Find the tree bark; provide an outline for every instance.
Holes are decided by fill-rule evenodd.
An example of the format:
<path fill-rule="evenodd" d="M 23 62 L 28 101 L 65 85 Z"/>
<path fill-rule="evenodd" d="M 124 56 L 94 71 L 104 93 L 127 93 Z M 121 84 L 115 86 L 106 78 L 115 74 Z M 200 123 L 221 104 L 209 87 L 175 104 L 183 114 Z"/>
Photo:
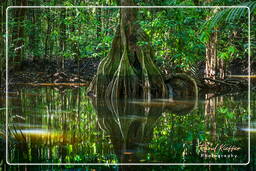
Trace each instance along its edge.
<path fill-rule="evenodd" d="M 46 14 L 47 12 L 47 27 L 46 31 L 47 29 L 46 33 L 44 45 L 44 52 L 45 60 L 47 58 L 48 54 L 48 50 L 49 50 L 48 46 L 49 38 L 51 30 L 50 21 L 50 15 L 49 17 L 50 13 L 50 10 L 49 9 L 45 9 L 47 10 Z"/>
<path fill-rule="evenodd" d="M 14 66 L 16 70 L 19 70 L 20 68 L 20 63 L 22 59 L 23 54 L 22 52 L 24 44 L 24 29 L 23 22 L 25 18 L 26 10 L 26 8 L 17 8 L 19 9 L 14 9 L 16 10 L 15 15 L 16 22 L 18 23 L 16 30 L 16 33 L 14 37 L 15 45 L 15 51 Z M 17 1 L 16 4 L 18 6 L 25 6 L 27 5 L 27 1 L 25 0 L 19 0 L 21 1 Z"/>
<path fill-rule="evenodd" d="M 206 56 L 205 73 L 205 77 L 208 78 L 215 80 L 216 79 L 224 79 L 225 75 L 225 68 L 224 60 L 217 57 L 217 45 L 218 39 L 217 28 L 215 28 L 213 32 L 210 36 L 207 44 L 206 45 Z M 209 84 L 213 84 L 215 83 L 209 80 L 207 81 L 205 81 Z M 214 13 L 218 12 L 217 11 L 216 8 L 213 12 Z"/>
<path fill-rule="evenodd" d="M 2 85 L 2 81 L 4 69 L 5 68 L 4 65 L 5 53 L 4 38 L 2 35 L 3 35 L 5 31 L 4 27 L 5 29 L 4 25 L 5 21 L 3 20 L 5 20 L 4 17 L 5 19 L 4 15 L 5 17 L 4 10 L 4 4 L 5 3 L 1 2 L 1 7 L 0 22 L 1 33 L 0 38 L 0 55 L 1 53 L 0 60 L 0 85 Z"/>
<path fill-rule="evenodd" d="M 120 25 L 117 29 L 112 45 L 111 50 L 108 56 L 102 60 L 98 68 L 97 74 L 88 89 L 92 91 L 99 97 L 112 98 L 143 98 L 149 100 L 152 98 L 163 97 L 167 97 L 167 89 L 161 75 L 160 71 L 153 62 L 152 57 L 153 57 L 153 53 L 148 36 L 140 27 L 138 23 L 136 23 L 137 9 L 133 8 L 122 8 L 120 12 Z M 134 4 L 132 0 L 126 0 L 128 1 L 121 0 L 121 6 L 133 6 Z M 138 45 L 138 42 L 144 42 L 144 45 Z"/>
<path fill-rule="evenodd" d="M 210 35 L 210 38 L 207 44 L 206 45 L 206 60 L 205 73 L 205 77 L 207 78 L 216 79 L 216 75 L 217 61 L 217 32 L 215 32 Z"/>
<path fill-rule="evenodd" d="M 64 69 L 64 56 L 66 44 L 66 26 L 63 20 L 65 20 L 66 16 L 66 9 L 62 9 L 61 12 L 61 16 L 60 14 L 62 21 L 61 19 L 60 30 L 60 41 L 59 41 L 61 49 L 62 54 L 61 57 L 61 67 L 63 71 Z"/>
<path fill-rule="evenodd" d="M 29 20 L 33 21 L 32 22 L 32 28 L 30 32 L 29 33 L 29 42 L 28 40 L 29 45 L 30 53 L 32 57 L 33 60 L 39 60 L 40 57 L 36 51 L 38 51 L 38 44 L 39 44 L 37 40 L 38 40 L 37 36 L 36 35 L 38 34 L 38 30 L 41 30 L 37 28 L 40 27 L 36 25 L 37 17 L 36 12 L 38 12 L 34 9 L 31 10 L 29 10 L 29 16 L 28 14 Z M 31 5 L 35 5 L 34 3 Z"/>

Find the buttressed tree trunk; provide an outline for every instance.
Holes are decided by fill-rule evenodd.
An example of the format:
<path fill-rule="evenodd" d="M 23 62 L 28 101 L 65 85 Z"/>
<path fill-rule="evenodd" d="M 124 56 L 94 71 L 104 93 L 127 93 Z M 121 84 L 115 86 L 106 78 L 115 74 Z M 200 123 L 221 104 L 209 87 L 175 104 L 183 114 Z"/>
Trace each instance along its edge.
<path fill-rule="evenodd" d="M 120 24 L 117 28 L 110 52 L 107 57 L 104 58 L 99 65 L 97 73 L 89 88 L 98 98 L 143 98 L 149 100 L 152 98 L 156 98 L 167 97 L 167 90 L 159 70 L 152 60 L 153 53 L 148 36 L 140 27 L 136 19 L 138 9 L 132 8 L 120 8 Z M 121 6 L 133 6 L 133 0 L 121 0 Z M 143 42 L 142 45 L 138 45 L 138 42 Z"/>

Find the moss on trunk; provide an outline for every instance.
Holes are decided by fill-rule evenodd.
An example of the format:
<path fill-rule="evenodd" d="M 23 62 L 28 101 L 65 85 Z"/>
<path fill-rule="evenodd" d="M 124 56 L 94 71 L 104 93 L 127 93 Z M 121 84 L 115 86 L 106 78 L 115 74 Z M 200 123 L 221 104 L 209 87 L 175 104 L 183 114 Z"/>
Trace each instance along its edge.
<path fill-rule="evenodd" d="M 137 9 L 129 8 L 121 8 L 120 24 L 117 28 L 116 32 L 109 55 L 102 60 L 98 68 L 97 74 L 91 83 L 89 90 L 94 92 L 98 98 L 143 98 L 149 100 L 153 98 L 162 98 L 167 97 L 167 89 L 163 79 L 159 70 L 152 60 L 153 56 L 153 53 L 148 36 L 140 27 L 136 20 L 137 13 Z M 143 45 L 139 45 L 138 42 L 144 42 Z"/>

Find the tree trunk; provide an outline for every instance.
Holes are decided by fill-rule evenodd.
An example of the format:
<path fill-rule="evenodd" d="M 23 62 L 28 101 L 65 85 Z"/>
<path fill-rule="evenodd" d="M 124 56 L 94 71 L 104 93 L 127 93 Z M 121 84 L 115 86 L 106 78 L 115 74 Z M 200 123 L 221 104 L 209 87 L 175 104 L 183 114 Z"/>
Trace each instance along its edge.
<path fill-rule="evenodd" d="M 211 34 L 207 44 L 206 45 L 206 57 L 205 72 L 205 76 L 206 78 L 217 79 L 224 79 L 225 75 L 224 62 L 224 60 L 217 57 L 217 47 L 218 37 L 217 30 L 216 27 L 213 33 L 211 33 Z M 208 80 L 207 83 L 210 84 L 214 84 L 214 82 Z M 215 9 L 213 13 L 215 13 L 218 11 L 216 10 Z"/>
<path fill-rule="evenodd" d="M 2 36 L 3 35 L 5 31 L 4 26 L 5 21 L 3 20 L 5 20 L 4 17 L 5 19 L 4 15 L 5 17 L 4 10 L 4 4 L 5 3 L 1 2 L 1 6 L 2 6 L 1 10 L 0 21 L 0 25 L 2 35 L 1 35 L 0 38 L 0 55 L 1 53 L 0 58 L 0 85 L 2 85 L 2 81 L 4 69 L 5 68 L 4 64 L 5 58 L 5 49 L 4 42 L 5 44 L 4 40 L 4 37 Z"/>
<path fill-rule="evenodd" d="M 29 10 L 30 14 L 28 16 L 30 21 L 31 19 L 32 23 L 32 28 L 30 32 L 29 33 L 29 42 L 28 40 L 29 45 L 30 53 L 32 57 L 33 60 L 39 60 L 39 56 L 37 52 L 38 50 L 38 44 L 36 36 L 38 33 L 38 29 L 36 25 L 36 20 L 37 20 L 36 16 L 35 12 L 36 13 L 35 9 L 31 10 Z M 34 5 L 36 4 L 31 4 Z"/>
<path fill-rule="evenodd" d="M 47 14 L 46 21 L 47 22 L 46 33 L 44 44 L 44 53 L 45 59 L 50 56 L 49 47 L 49 42 L 53 42 L 52 41 L 48 39 L 50 39 L 50 34 L 52 29 L 51 24 L 51 22 L 50 9 L 46 9 L 45 13 Z"/>
<path fill-rule="evenodd" d="M 101 35 L 100 34 L 102 26 L 101 15 L 102 11 L 101 13 L 101 8 L 97 8 L 99 9 L 96 9 L 96 14 L 95 12 L 97 22 L 96 29 L 96 37 L 99 39 Z"/>
<path fill-rule="evenodd" d="M 16 32 L 16 36 L 14 37 L 15 45 L 15 53 L 14 66 L 16 70 L 19 70 L 20 68 L 20 61 L 21 63 L 23 53 L 22 52 L 24 44 L 24 28 L 23 23 L 25 18 L 26 8 L 18 8 L 17 10 L 16 8 L 15 17 L 17 23 L 18 23 Z M 21 1 L 17 1 L 17 6 L 25 6 L 27 5 L 27 1 L 25 0 L 19 0 Z"/>
<path fill-rule="evenodd" d="M 98 68 L 97 74 L 91 84 L 89 90 L 94 92 L 98 97 L 115 98 L 143 98 L 149 100 L 152 98 L 156 98 L 167 97 L 167 90 L 159 70 L 153 62 L 152 58 L 153 56 L 153 52 L 148 37 L 144 31 L 140 28 L 139 24 L 136 23 L 137 9 L 131 8 L 121 8 L 120 25 L 117 29 L 116 32 L 109 55 L 102 60 Z M 121 0 L 121 6 L 134 5 L 132 0 L 126 0 L 128 1 Z M 138 45 L 138 42 L 143 42 L 144 45 Z"/>
<path fill-rule="evenodd" d="M 64 58 L 66 43 L 66 26 L 64 22 L 63 20 L 64 20 L 65 20 L 66 16 L 66 11 L 67 13 L 66 9 L 62 9 L 61 12 L 60 17 L 61 15 L 61 19 L 63 19 L 61 22 L 60 27 L 60 39 L 59 44 L 60 42 L 61 52 L 62 52 L 61 55 L 60 60 L 61 60 L 60 64 L 61 62 L 61 69 L 64 70 Z"/>
<path fill-rule="evenodd" d="M 216 79 L 216 75 L 217 61 L 217 47 L 216 49 L 217 43 L 217 32 L 213 32 L 215 33 L 212 33 L 208 42 L 206 46 L 206 62 L 205 73 L 205 77 L 213 79 Z"/>

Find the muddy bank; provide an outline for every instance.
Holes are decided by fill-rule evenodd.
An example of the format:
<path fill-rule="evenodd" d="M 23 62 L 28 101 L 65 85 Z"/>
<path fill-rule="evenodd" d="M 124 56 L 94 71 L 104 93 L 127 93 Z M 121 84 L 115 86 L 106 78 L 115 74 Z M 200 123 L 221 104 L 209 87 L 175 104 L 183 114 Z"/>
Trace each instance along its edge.
<path fill-rule="evenodd" d="M 93 78 L 97 71 L 97 68 L 100 62 L 100 58 L 83 58 L 78 61 L 69 59 L 64 61 L 63 66 L 61 62 L 49 60 L 26 60 L 22 62 L 21 67 L 19 71 L 15 70 L 15 68 L 10 68 L 8 76 L 8 84 L 10 88 L 20 85 L 24 86 L 28 84 L 33 85 L 45 85 L 49 83 L 54 83 L 50 85 L 59 86 L 65 86 L 69 83 L 74 83 L 68 86 L 79 86 L 80 84 L 84 86 L 88 85 Z M 186 73 L 190 75 L 197 80 L 197 82 L 200 89 L 205 91 L 212 90 L 219 92 L 228 91 L 239 91 L 248 89 L 247 84 L 248 86 L 246 74 L 248 76 L 248 64 L 246 59 L 235 59 L 230 63 L 226 69 L 228 75 L 243 75 L 246 77 L 242 78 L 228 77 L 224 80 L 214 82 L 212 85 L 208 85 L 204 79 L 204 63 L 200 62 L 196 67 L 198 71 L 194 73 L 190 71 Z M 251 69 L 251 73 L 252 75 L 256 73 L 256 66 L 255 62 L 252 62 Z M 1 84 L 2 91 L 5 87 L 5 84 Z M 252 79 L 252 84 L 255 84 L 255 79 Z M 176 71 L 167 71 L 170 73 L 174 73 Z M 164 70 L 161 65 L 159 65 L 160 69 Z M 2 82 L 5 83 L 5 78 L 3 78 Z"/>
<path fill-rule="evenodd" d="M 8 82 L 9 86 L 30 83 L 87 83 L 91 81 L 93 77 L 96 73 L 100 60 L 96 58 L 85 58 L 78 61 L 74 60 L 65 60 L 63 67 L 61 63 L 57 61 L 43 60 L 27 60 L 22 62 L 20 70 L 16 71 L 14 68 L 9 70 L 8 78 Z"/>

